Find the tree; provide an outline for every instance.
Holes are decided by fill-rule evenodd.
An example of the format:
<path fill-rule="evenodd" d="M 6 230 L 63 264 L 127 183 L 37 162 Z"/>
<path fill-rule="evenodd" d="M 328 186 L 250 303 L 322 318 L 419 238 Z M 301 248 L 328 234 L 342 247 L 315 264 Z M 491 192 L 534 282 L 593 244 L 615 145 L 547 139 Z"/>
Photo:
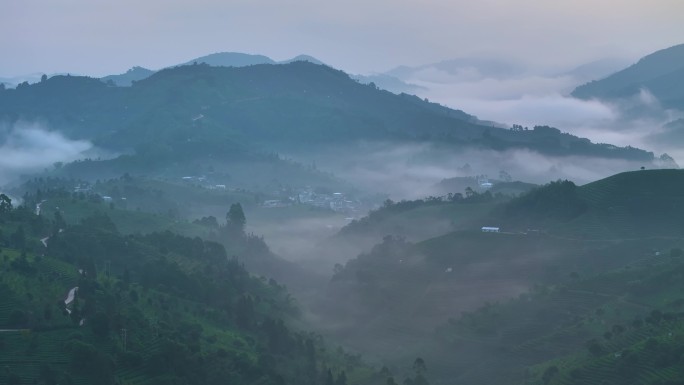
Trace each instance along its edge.
<path fill-rule="evenodd" d="M 12 205 L 11 200 L 8 196 L 4 194 L 0 194 L 0 214 L 4 214 L 10 212 L 12 208 Z"/>
<path fill-rule="evenodd" d="M 591 354 L 594 356 L 598 356 L 602 355 L 604 351 L 603 348 L 599 342 L 595 339 L 590 339 L 592 340 L 587 341 L 586 345 L 589 352 Z"/>
<path fill-rule="evenodd" d="M 413 369 L 416 374 L 417 375 L 421 375 L 428 371 L 424 360 L 420 357 L 419 357 L 417 358 L 416 358 L 413 364 Z"/>
<path fill-rule="evenodd" d="M 46 74 L 43 74 L 41 77 L 41 82 L 45 82 L 48 78 Z"/>
<path fill-rule="evenodd" d="M 254 323 L 255 319 L 254 305 L 251 297 L 247 295 L 244 295 L 238 299 L 235 308 L 235 320 L 238 327 L 245 329 L 250 329 Z"/>
<path fill-rule="evenodd" d="M 14 248 L 22 250 L 25 249 L 26 243 L 26 238 L 24 230 L 22 226 L 19 226 L 16 230 L 10 237 L 11 243 Z"/>
<path fill-rule="evenodd" d="M 477 193 L 470 187 L 468 187 L 465 189 L 466 197 L 469 198 L 475 195 Z"/>
<path fill-rule="evenodd" d="M 341 371 L 341 372 L 338 376 L 335 382 L 335 385 L 347 385 L 347 379 L 345 371 Z"/>
<path fill-rule="evenodd" d="M 235 203 L 231 205 L 226 217 L 227 226 L 231 227 L 236 230 L 239 230 L 239 232 L 244 232 L 244 227 L 246 223 L 246 220 L 243 209 L 240 203 Z"/>
<path fill-rule="evenodd" d="M 22 381 L 21 380 L 21 376 L 20 378 L 17 374 L 10 372 L 7 376 L 7 384 L 10 385 L 20 385 Z"/>
<path fill-rule="evenodd" d="M 54 213 L 53 226 L 52 235 L 54 236 L 59 233 L 60 228 L 61 229 L 65 229 L 66 227 L 66 222 L 58 209 Z"/>
<path fill-rule="evenodd" d="M 49 385 L 58 385 L 57 373 L 52 367 L 44 363 L 41 367 L 39 374 L 39 380 L 42 384 Z"/>
<path fill-rule="evenodd" d="M 542 380 L 544 384 L 548 384 L 551 380 L 554 377 L 559 373 L 559 369 L 555 366 L 549 366 L 544 372 L 542 376 Z"/>
<path fill-rule="evenodd" d="M 23 311 L 18 309 L 11 312 L 8 318 L 7 322 L 11 328 L 22 328 L 27 327 L 29 322 L 29 318 L 27 314 Z"/>
<path fill-rule="evenodd" d="M 47 322 L 51 321 L 52 317 L 52 305 L 48 303 L 47 302 L 44 306 L 43 317 Z"/>
<path fill-rule="evenodd" d="M 92 330 L 95 335 L 101 338 L 107 337 L 110 331 L 110 322 L 108 317 L 105 313 L 101 312 L 97 312 L 89 321 Z"/>

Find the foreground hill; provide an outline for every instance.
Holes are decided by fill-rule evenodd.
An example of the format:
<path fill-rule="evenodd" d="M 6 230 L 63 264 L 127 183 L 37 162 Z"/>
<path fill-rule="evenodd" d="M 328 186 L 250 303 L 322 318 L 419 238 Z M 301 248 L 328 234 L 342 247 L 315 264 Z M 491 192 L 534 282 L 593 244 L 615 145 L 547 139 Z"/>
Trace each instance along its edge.
<path fill-rule="evenodd" d="M 625 69 L 600 80 L 594 81 L 578 87 L 571 93 L 574 97 L 585 99 L 594 98 L 608 100 L 625 99 L 639 94 L 642 89 L 649 90 L 665 107 L 683 109 L 684 107 L 684 44 L 658 51 L 642 58 L 635 64 Z"/>
<path fill-rule="evenodd" d="M 641 351 L 648 337 L 659 339 L 682 325 L 678 316 L 668 315 L 668 324 L 647 321 L 654 326 L 647 335 L 641 327 L 627 328 L 637 316 L 641 321 L 652 315 L 675 311 L 666 304 L 677 299 L 675 283 L 667 284 L 680 272 L 684 227 L 680 192 L 684 179 L 684 172 L 677 170 L 646 170 L 621 174 L 579 187 L 569 182 L 555 182 L 485 210 L 446 210 L 451 205 L 469 205 L 468 200 L 443 204 L 443 211 L 453 213 L 457 226 L 470 225 L 471 230 L 463 229 L 412 244 L 401 237 L 387 236 L 382 243 L 337 268 L 321 307 L 335 319 L 334 326 L 325 331 L 335 338 L 344 338 L 350 345 L 368 353 L 400 361 L 417 351 L 430 363 L 440 379 L 471 384 L 501 384 L 542 381 L 543 372 L 553 365 L 562 373 L 563 383 L 590 383 L 600 377 L 592 365 L 614 365 L 607 357 L 628 348 Z M 376 228 L 390 229 L 378 214 L 347 228 L 346 232 L 372 232 Z M 644 357 L 644 367 L 634 370 L 645 380 L 655 364 Z M 500 233 L 483 233 L 480 226 L 501 226 Z M 585 382 L 574 380 L 573 368 L 586 372 Z M 565 356 L 563 365 L 543 362 Z M 386 209 L 378 212 L 391 217 L 398 214 Z M 587 346 L 601 345 L 587 354 Z M 597 357 L 603 357 L 601 363 L 593 363 Z M 667 374 L 660 379 L 678 378 Z M 607 379 L 618 381 L 618 375 Z"/>
<path fill-rule="evenodd" d="M 298 308 L 284 287 L 275 282 L 251 276 L 237 260 L 229 258 L 223 245 L 166 232 L 128 235 L 121 234 L 110 218 L 102 212 L 86 217 L 74 224 L 67 224 L 57 211 L 52 220 L 24 206 L 14 208 L 6 196 L 0 194 L 0 243 L 2 250 L 0 285 L 0 362 L 3 367 L 0 382 L 4 384 L 216 384 L 230 382 L 245 384 L 357 384 L 384 383 L 386 373 L 380 376 L 361 363 L 359 357 L 325 348 L 319 337 L 294 329 L 300 325 Z M 223 226 L 218 232 L 229 233 L 236 230 Z M 36 201 L 36 196 L 26 194 L 25 201 Z"/>

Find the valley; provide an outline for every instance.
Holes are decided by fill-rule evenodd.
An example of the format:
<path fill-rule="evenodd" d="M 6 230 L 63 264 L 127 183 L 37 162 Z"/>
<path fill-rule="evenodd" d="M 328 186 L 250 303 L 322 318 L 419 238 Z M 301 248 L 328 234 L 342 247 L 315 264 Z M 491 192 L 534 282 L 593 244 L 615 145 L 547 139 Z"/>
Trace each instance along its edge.
<path fill-rule="evenodd" d="M 156 384 L 467 385 L 681 384 L 684 380 L 684 296 L 684 173 L 662 147 L 603 143 L 545 124 L 498 123 L 418 96 L 387 91 L 368 77 L 353 76 L 304 54 L 287 61 L 236 52 L 213 54 L 153 71 L 139 66 L 124 74 L 99 77 L 58 75 L 0 90 L 0 367 L 1 384 Z M 621 103 L 646 86 L 672 115 L 667 130 L 677 130 L 681 45 L 645 57 L 633 66 L 577 88 L 569 97 L 591 103 Z M 523 73 L 502 62 L 471 59 L 394 69 L 383 79 L 417 93 L 428 90 L 429 82 L 410 83 L 434 68 L 457 75 L 467 66 L 480 65 L 481 76 L 506 79 Z"/>

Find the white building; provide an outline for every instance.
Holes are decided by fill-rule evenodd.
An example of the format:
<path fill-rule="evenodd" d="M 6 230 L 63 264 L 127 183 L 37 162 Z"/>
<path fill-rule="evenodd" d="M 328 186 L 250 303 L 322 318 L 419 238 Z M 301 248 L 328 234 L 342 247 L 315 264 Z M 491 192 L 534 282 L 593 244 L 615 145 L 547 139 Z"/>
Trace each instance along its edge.
<path fill-rule="evenodd" d="M 481 230 L 483 232 L 492 232 L 496 233 L 500 232 L 500 228 L 498 227 L 492 227 L 484 226 L 486 227 L 482 227 Z"/>

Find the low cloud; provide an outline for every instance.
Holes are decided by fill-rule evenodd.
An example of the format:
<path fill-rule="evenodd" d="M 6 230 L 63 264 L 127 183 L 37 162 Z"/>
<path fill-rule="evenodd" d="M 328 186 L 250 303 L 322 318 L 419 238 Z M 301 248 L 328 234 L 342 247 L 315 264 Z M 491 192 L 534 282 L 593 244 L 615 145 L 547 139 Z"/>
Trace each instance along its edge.
<path fill-rule="evenodd" d="M 657 98 L 644 88 L 632 97 L 615 102 L 576 99 L 568 95 L 575 87 L 589 80 L 570 71 L 562 74 L 518 73 L 507 76 L 496 76 L 481 72 L 474 68 L 465 67 L 447 72 L 435 67 L 427 66 L 411 73 L 403 80 L 422 86 L 418 94 L 435 102 L 470 113 L 483 120 L 498 122 L 506 125 L 519 124 L 524 126 L 549 125 L 578 136 L 589 138 L 594 142 L 615 144 L 621 146 L 629 145 L 658 153 L 668 152 L 680 163 L 684 163 L 684 151 L 670 141 L 662 140 L 663 125 L 684 116 L 682 112 L 663 108 Z"/>
<path fill-rule="evenodd" d="M 429 145 L 398 145 L 394 143 L 366 143 L 358 148 L 329 149 L 323 154 L 318 154 L 315 160 L 320 167 L 331 172 L 365 190 L 388 195 L 393 200 L 422 198 L 431 195 L 443 193 L 435 185 L 443 179 L 465 176 L 487 175 L 491 178 L 497 179 L 500 171 L 505 171 L 511 175 L 513 179 L 540 184 L 560 179 L 569 179 L 580 185 L 621 172 L 639 169 L 644 164 L 618 159 L 609 159 L 578 156 L 565 156 L 561 157 L 549 156 L 525 149 L 515 149 L 504 151 L 499 151 L 480 149 L 455 149 L 449 146 Z"/>
<path fill-rule="evenodd" d="M 13 181 L 22 174 L 39 171 L 47 167 L 51 167 L 58 162 L 68 162 L 85 157 L 88 151 L 94 149 L 91 142 L 80 140 L 70 140 L 58 132 L 49 130 L 37 123 L 20 123 L 0 128 L 0 178 L 0 186 Z"/>

